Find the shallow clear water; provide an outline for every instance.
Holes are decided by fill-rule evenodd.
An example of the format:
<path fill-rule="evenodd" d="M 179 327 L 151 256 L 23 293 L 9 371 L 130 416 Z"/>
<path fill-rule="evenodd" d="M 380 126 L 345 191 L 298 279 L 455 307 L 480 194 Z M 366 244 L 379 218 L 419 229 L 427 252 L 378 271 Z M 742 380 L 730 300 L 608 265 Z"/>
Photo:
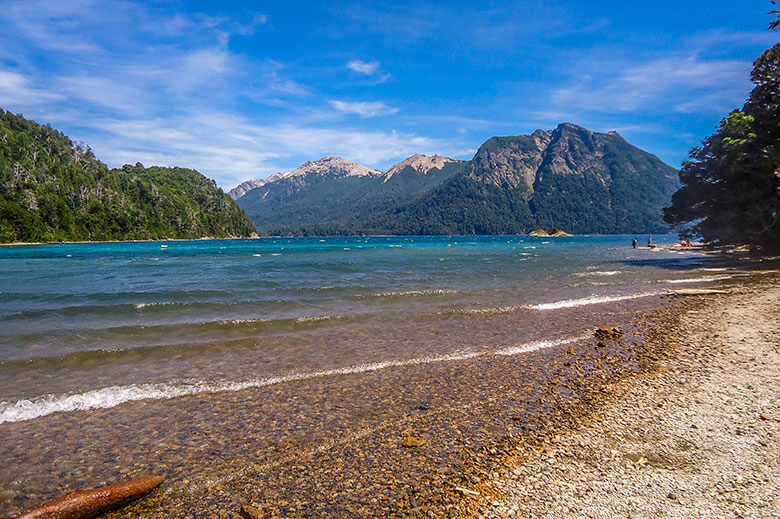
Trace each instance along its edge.
<path fill-rule="evenodd" d="M 166 398 L 201 392 L 234 390 L 335 370 L 353 370 L 388 362 L 404 362 L 513 347 L 519 343 L 544 343 L 581 335 L 590 323 L 580 309 L 653 298 L 671 287 L 723 278 L 729 274 L 698 253 L 630 248 L 633 235 L 550 238 L 507 236 L 284 238 L 0 247 L 0 423 L 27 420 L 55 412 L 117 405 L 128 400 Z M 675 236 L 654 236 L 655 243 L 674 243 Z"/>

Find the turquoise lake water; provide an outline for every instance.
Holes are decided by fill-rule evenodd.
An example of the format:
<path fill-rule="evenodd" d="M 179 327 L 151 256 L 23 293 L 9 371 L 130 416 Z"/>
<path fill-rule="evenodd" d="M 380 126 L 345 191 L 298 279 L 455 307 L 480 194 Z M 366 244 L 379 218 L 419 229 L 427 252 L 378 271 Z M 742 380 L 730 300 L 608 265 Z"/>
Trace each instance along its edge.
<path fill-rule="evenodd" d="M 608 312 L 611 305 L 648 304 L 671 288 L 722 279 L 729 273 L 698 252 L 632 249 L 632 235 L 559 238 L 501 236 L 292 238 L 18 246 L 0 248 L 0 423 L 29 420 L 53 413 L 110 407 L 132 400 L 166 398 L 206 391 L 227 391 L 341 370 L 381 369 L 388 362 L 400 363 L 527 344 L 544 346 L 588 331 L 588 311 Z M 655 243 L 676 243 L 674 235 L 654 236 Z M 642 246 L 648 236 L 636 236 Z"/>

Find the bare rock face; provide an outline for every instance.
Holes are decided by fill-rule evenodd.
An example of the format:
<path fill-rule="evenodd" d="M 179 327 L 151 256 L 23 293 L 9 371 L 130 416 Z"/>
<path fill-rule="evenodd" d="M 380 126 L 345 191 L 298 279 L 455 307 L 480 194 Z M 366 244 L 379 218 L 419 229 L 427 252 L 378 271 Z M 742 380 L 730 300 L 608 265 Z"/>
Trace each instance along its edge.
<path fill-rule="evenodd" d="M 394 165 L 384 173 L 385 178 L 384 183 L 394 175 L 402 171 L 407 168 L 411 168 L 422 174 L 426 174 L 433 169 L 437 169 L 441 170 L 447 163 L 454 162 L 454 160 L 447 157 L 441 156 L 436 154 L 432 156 L 428 156 L 423 154 L 416 154 Z"/>
<path fill-rule="evenodd" d="M 283 174 L 282 178 L 287 178 L 312 174 L 327 175 L 333 175 L 338 177 L 349 176 L 377 176 L 382 174 L 380 171 L 364 166 L 358 163 L 334 156 L 329 156 L 312 162 L 307 162 L 295 170 Z"/>
<path fill-rule="evenodd" d="M 260 187 L 268 183 L 278 180 L 283 177 L 285 173 L 281 172 L 278 172 L 264 179 L 248 180 L 230 190 L 228 194 L 235 200 L 240 198 L 253 189 Z"/>
<path fill-rule="evenodd" d="M 537 130 L 531 134 L 515 137 L 493 137 L 482 145 L 473 159 L 470 168 L 470 178 L 482 182 L 506 188 L 514 189 L 524 185 L 531 188 L 535 180 L 537 171 L 544 159 L 544 154 L 551 141 L 552 131 Z"/>
<path fill-rule="evenodd" d="M 236 200 L 252 190 L 284 179 L 292 179 L 292 183 L 299 185 L 305 183 L 305 178 L 309 175 L 331 175 L 335 177 L 356 176 L 377 176 L 383 174 L 379 171 L 362 165 L 358 163 L 334 156 L 330 156 L 314 161 L 310 161 L 291 171 L 276 173 L 265 179 L 249 180 L 230 190 L 229 195 Z"/>

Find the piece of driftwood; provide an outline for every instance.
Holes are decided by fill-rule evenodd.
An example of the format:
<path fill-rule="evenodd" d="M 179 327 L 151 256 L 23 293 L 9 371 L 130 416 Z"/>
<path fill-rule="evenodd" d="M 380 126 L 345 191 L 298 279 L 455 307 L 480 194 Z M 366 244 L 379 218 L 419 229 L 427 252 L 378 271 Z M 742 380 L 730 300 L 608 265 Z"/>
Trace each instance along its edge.
<path fill-rule="evenodd" d="M 123 482 L 88 490 L 80 490 L 69 493 L 62 497 L 16 515 L 11 515 L 9 519 L 84 519 L 93 518 L 112 510 L 116 509 L 144 496 L 149 493 L 164 481 L 164 476 L 151 476 L 144 478 Z"/>

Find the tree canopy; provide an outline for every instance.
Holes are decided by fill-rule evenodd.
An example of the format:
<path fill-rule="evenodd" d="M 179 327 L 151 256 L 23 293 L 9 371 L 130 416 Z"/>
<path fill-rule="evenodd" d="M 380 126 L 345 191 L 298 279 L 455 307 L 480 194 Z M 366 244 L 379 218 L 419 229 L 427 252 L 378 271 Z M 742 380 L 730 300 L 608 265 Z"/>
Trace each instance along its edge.
<path fill-rule="evenodd" d="M 775 44 L 756 59 L 750 77 L 755 86 L 741 110 L 735 110 L 722 120 L 716 132 L 691 151 L 689 160 L 684 163 L 680 173 L 682 187 L 673 197 L 671 207 L 664 209 L 664 219 L 670 224 L 682 226 L 681 237 L 700 237 L 708 242 L 716 244 L 745 245 L 768 252 L 780 252 L 780 44 Z"/>
<path fill-rule="evenodd" d="M 90 148 L 82 144 L 76 144 L 60 132 L 0 109 L 0 242 L 73 240 L 113 240 L 247 236 L 254 232 L 254 227 L 238 206 L 209 179 L 191 169 L 134 166 L 126 165 L 119 169 L 109 169 L 95 157 Z"/>

